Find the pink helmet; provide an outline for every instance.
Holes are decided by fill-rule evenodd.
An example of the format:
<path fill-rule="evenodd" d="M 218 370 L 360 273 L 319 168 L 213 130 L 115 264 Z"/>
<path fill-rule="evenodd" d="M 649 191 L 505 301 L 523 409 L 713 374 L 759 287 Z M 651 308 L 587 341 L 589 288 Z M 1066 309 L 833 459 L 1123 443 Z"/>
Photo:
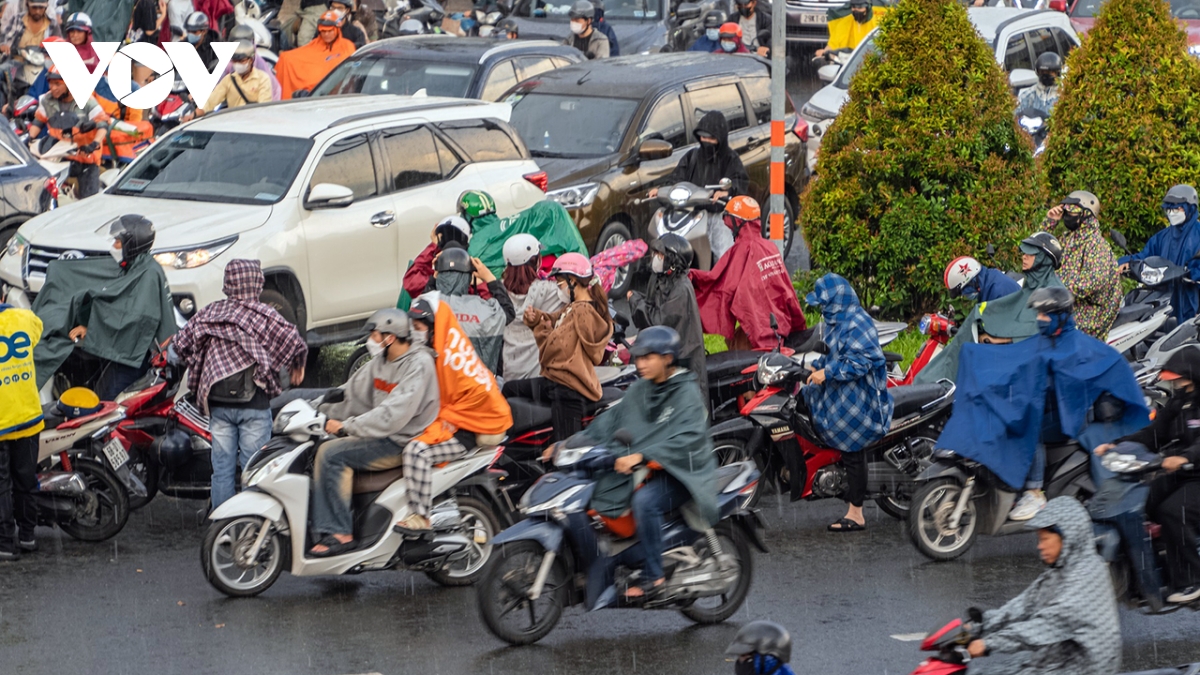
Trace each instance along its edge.
<path fill-rule="evenodd" d="M 570 276 L 582 279 L 590 279 L 593 275 L 593 270 L 591 265 L 589 259 L 580 253 L 570 252 L 558 257 L 551 271 L 551 276 Z"/>

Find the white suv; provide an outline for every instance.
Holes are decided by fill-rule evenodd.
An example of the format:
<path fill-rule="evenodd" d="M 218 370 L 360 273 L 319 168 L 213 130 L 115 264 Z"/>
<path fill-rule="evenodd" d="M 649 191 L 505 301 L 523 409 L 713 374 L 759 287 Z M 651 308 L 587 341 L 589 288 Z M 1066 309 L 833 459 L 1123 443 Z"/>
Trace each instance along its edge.
<path fill-rule="evenodd" d="M 470 188 L 490 192 L 504 217 L 543 200 L 546 178 L 508 122 L 509 105 L 460 99 L 383 96 L 320 97 L 241 108 L 206 116 L 166 135 L 125 170 L 105 192 L 41 215 L 25 223 L 0 258 L 0 279 L 10 303 L 26 306 L 43 285 L 47 263 L 57 258 L 105 256 L 110 245 L 103 225 L 116 216 L 136 212 L 154 221 L 158 235 L 153 253 L 165 269 L 176 305 L 186 317 L 221 297 L 225 262 L 235 258 L 260 259 L 268 281 L 262 298 L 304 329 L 311 346 L 353 338 L 371 311 L 396 304 L 407 263 L 427 245 L 435 222 L 455 213 L 458 194 Z"/>

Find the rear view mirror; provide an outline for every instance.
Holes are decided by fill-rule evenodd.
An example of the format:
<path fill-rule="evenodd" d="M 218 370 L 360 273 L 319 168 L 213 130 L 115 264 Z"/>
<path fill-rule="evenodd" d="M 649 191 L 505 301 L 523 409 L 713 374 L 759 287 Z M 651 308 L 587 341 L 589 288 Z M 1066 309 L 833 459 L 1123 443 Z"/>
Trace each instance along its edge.
<path fill-rule="evenodd" d="M 721 190 L 726 191 L 731 190 L 732 186 L 732 180 L 727 177 L 719 179 L 718 184 Z"/>
<path fill-rule="evenodd" d="M 1038 81 L 1038 77 L 1035 71 L 1027 69 L 1018 68 L 1010 72 L 1009 79 L 1010 87 L 1014 89 L 1023 89 L 1035 85 Z"/>
<path fill-rule="evenodd" d="M 652 160 L 665 159 L 671 156 L 673 149 L 671 144 L 667 141 L 656 139 L 649 139 L 642 142 L 637 151 L 637 156 L 639 160 Z"/>
<path fill-rule="evenodd" d="M 1114 228 L 1115 229 L 1110 229 L 1110 236 L 1120 249 L 1128 252 L 1128 244 L 1124 234 Z"/>
<path fill-rule="evenodd" d="M 986 248 L 986 253 L 989 258 L 994 258 L 996 251 L 994 245 L 989 243 Z"/>
<path fill-rule="evenodd" d="M 817 72 L 818 78 L 822 81 L 828 83 L 832 83 L 836 78 L 840 70 L 840 66 L 835 64 L 831 64 L 820 67 Z"/>
<path fill-rule="evenodd" d="M 311 187 L 304 205 L 307 209 L 312 210 L 330 208 L 339 208 L 349 206 L 354 199 L 352 190 L 344 186 L 330 183 L 320 183 Z"/>
<path fill-rule="evenodd" d="M 778 331 L 778 325 L 776 317 L 772 311 L 769 316 L 770 327 L 774 330 Z"/>
<path fill-rule="evenodd" d="M 675 14 L 678 21 L 682 22 L 696 19 L 700 17 L 702 12 L 701 7 L 698 3 L 688 2 L 682 2 L 677 8 Z"/>

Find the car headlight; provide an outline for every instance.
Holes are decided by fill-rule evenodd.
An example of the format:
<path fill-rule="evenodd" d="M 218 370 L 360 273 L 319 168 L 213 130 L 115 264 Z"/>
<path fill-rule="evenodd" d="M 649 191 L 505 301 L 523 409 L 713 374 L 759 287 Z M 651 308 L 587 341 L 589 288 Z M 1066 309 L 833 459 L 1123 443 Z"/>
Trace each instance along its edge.
<path fill-rule="evenodd" d="M 287 460 L 288 456 L 285 454 L 270 461 L 263 466 L 252 473 L 248 478 L 244 478 L 244 485 L 247 487 L 253 487 L 262 481 L 270 474 L 278 470 Z"/>
<path fill-rule="evenodd" d="M 802 106 L 800 113 L 802 116 L 816 121 L 821 121 L 833 119 L 837 116 L 837 112 L 831 112 L 815 105 L 810 102 Z"/>
<path fill-rule="evenodd" d="M 1156 285 L 1162 282 L 1165 274 L 1165 268 L 1159 268 L 1143 267 L 1140 275 L 1143 282 L 1148 285 Z"/>
<path fill-rule="evenodd" d="M 9 256 L 19 258 L 23 258 L 30 243 L 19 234 L 16 234 L 10 241 L 3 254 Z"/>
<path fill-rule="evenodd" d="M 600 187 L 599 183 L 587 183 L 551 191 L 546 193 L 546 198 L 555 201 L 567 209 L 581 208 L 591 205 L 598 193 Z"/>
<path fill-rule="evenodd" d="M 191 269 L 205 265 L 230 247 L 237 241 L 239 237 L 235 236 L 205 244 L 174 249 L 153 251 L 154 259 L 161 265 L 168 268 L 181 269 Z"/>

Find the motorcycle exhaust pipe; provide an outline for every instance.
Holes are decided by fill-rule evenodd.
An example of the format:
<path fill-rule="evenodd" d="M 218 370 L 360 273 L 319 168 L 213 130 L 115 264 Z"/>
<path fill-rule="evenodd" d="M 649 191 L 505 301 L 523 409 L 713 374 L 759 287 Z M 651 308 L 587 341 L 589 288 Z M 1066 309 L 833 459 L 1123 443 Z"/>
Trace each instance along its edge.
<path fill-rule="evenodd" d="M 75 472 L 47 472 L 38 474 L 38 492 L 75 497 L 83 495 L 87 490 L 87 485 L 82 476 Z"/>

